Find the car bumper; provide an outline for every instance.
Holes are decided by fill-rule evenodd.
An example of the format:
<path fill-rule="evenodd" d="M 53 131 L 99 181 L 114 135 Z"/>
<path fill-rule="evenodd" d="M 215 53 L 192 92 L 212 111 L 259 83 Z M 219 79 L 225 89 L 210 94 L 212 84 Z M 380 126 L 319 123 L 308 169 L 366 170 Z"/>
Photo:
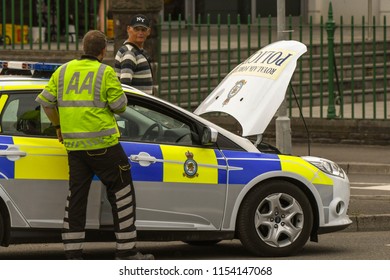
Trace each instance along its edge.
<path fill-rule="evenodd" d="M 348 209 L 350 200 L 350 186 L 349 181 L 346 174 L 344 178 L 336 177 L 332 176 L 333 184 L 333 190 L 332 195 L 329 199 L 327 205 L 324 205 L 324 220 L 320 223 L 319 228 L 319 233 L 331 232 L 344 229 L 351 225 L 352 223 L 347 214 Z"/>

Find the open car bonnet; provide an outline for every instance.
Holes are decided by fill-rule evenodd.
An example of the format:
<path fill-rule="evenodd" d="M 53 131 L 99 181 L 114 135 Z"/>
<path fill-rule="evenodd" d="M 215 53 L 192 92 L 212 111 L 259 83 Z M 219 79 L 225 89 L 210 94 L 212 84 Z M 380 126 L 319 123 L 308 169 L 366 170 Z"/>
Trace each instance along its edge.
<path fill-rule="evenodd" d="M 224 112 L 235 118 L 242 126 L 242 136 L 246 136 L 262 134 L 277 111 L 285 96 L 287 88 L 296 66 L 298 58 L 307 51 L 306 46 L 299 42 L 290 40 L 288 41 L 279 41 L 271 44 L 259 50 L 232 70 L 225 78 L 198 107 L 194 113 L 198 115 L 210 112 Z"/>

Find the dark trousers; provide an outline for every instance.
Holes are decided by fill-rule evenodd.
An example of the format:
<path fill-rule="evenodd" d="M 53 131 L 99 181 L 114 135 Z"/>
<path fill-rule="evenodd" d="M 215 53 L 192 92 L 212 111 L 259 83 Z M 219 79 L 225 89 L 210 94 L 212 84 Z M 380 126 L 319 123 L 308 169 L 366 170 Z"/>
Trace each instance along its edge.
<path fill-rule="evenodd" d="M 135 244 L 136 238 L 135 215 L 135 196 L 128 158 L 124 152 L 122 146 L 119 144 L 105 149 L 82 151 L 69 151 L 68 155 L 70 179 L 69 180 L 69 191 L 65 211 L 63 231 L 62 236 L 66 257 L 71 259 L 76 258 L 81 258 L 85 233 L 86 215 L 88 195 L 92 180 L 95 174 L 106 187 L 108 199 L 111 205 L 114 223 L 114 227 L 116 239 L 116 255 L 119 257 L 136 254 Z"/>

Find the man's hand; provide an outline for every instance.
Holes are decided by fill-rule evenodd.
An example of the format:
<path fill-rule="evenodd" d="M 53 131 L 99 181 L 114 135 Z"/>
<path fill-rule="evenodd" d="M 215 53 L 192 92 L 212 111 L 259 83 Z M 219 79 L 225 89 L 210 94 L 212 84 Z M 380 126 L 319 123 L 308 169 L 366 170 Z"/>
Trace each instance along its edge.
<path fill-rule="evenodd" d="M 63 143 L 63 136 L 62 138 L 61 128 L 60 128 L 56 129 L 56 131 L 57 137 L 60 143 Z"/>

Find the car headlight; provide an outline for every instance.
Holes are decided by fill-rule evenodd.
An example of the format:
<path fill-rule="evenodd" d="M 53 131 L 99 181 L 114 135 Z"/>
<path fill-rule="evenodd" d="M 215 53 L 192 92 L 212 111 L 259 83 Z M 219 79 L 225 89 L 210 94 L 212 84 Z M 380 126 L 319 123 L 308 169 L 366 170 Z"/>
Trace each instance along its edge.
<path fill-rule="evenodd" d="M 307 157 L 301 157 L 321 170 L 322 171 L 328 174 L 342 178 L 345 178 L 345 174 L 342 168 L 341 168 L 334 162 L 326 159 L 315 157 L 305 156 Z"/>

